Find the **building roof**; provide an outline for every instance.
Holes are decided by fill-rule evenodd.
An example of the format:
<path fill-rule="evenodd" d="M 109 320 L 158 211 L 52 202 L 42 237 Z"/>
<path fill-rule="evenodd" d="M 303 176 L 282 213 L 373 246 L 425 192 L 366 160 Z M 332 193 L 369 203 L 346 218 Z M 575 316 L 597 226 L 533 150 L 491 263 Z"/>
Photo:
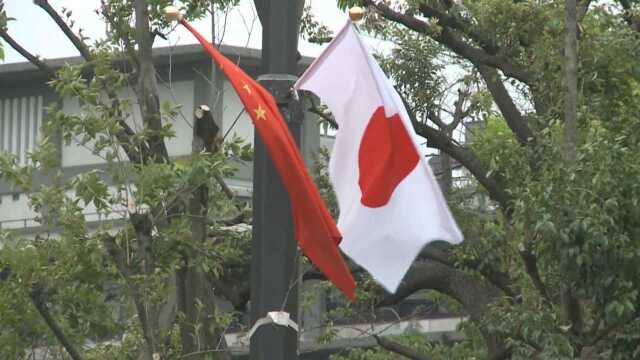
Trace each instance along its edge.
<path fill-rule="evenodd" d="M 156 66 L 204 61 L 208 59 L 207 55 L 199 44 L 190 44 L 167 47 L 158 47 L 153 49 L 153 54 Z M 0 64 L 0 82 L 4 81 L 19 80 L 40 80 L 44 78 L 44 74 L 39 69 L 29 62 L 18 62 L 20 63 Z M 227 45 L 222 45 L 220 48 L 223 54 L 232 59 L 242 59 L 242 63 L 243 67 L 259 67 L 261 55 L 261 50 L 257 49 Z M 45 63 L 57 70 L 66 64 L 81 64 L 85 61 L 79 56 L 46 60 Z M 307 56 L 301 58 L 300 65 L 306 67 L 312 62 L 313 58 Z M 122 59 L 119 63 L 123 64 Z"/>

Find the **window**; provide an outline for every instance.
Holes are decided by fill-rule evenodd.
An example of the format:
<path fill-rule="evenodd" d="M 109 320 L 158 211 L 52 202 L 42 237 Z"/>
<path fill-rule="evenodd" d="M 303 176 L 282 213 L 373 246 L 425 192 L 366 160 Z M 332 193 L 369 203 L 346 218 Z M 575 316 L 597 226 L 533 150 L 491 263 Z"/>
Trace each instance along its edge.
<path fill-rule="evenodd" d="M 21 97 L 0 99 L 0 151 L 5 151 L 17 156 L 20 163 L 25 164 L 27 160 L 27 153 L 33 150 L 38 140 L 39 130 L 43 120 L 43 96 L 31 96 L 29 97 Z"/>

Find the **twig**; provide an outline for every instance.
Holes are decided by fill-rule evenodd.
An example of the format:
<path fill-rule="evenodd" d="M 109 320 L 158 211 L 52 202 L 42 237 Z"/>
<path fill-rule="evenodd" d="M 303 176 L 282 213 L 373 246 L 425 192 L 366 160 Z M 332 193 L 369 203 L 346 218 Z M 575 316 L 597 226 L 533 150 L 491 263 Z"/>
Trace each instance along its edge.
<path fill-rule="evenodd" d="M 62 18 L 49 3 L 47 0 L 34 0 L 34 4 L 35 4 L 41 8 L 55 21 L 58 26 L 73 44 L 83 57 L 87 60 L 92 59 L 92 55 L 90 51 L 88 46 L 77 36 L 65 22 Z"/>

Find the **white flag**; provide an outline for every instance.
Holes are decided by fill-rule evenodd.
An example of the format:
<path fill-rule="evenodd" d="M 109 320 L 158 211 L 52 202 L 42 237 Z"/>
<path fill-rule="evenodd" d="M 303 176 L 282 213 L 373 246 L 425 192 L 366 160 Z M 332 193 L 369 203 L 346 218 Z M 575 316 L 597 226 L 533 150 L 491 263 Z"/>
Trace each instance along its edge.
<path fill-rule="evenodd" d="M 354 25 L 349 20 L 346 25 L 296 83 L 295 88 L 312 91 L 329 107 L 339 126 L 329 165 L 330 178 L 337 196 L 340 213 L 338 224 L 343 236 L 340 247 L 347 255 L 364 268 L 391 293 L 395 291 L 417 255 L 428 242 L 438 240 L 459 243 L 463 238 L 450 212 L 433 173 L 419 149 L 417 138 L 401 98 L 361 40 Z"/>

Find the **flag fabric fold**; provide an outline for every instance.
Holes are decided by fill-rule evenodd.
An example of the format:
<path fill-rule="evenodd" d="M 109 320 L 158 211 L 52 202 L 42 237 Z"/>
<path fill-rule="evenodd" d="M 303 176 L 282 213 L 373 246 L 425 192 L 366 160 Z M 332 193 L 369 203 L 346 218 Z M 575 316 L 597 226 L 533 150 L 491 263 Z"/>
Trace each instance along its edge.
<path fill-rule="evenodd" d="M 341 235 L 326 207 L 316 187 L 307 170 L 301 155 L 272 95 L 231 61 L 225 57 L 185 20 L 180 20 L 181 24 L 187 28 L 198 40 L 224 73 L 240 98 L 270 156 L 287 191 L 290 199 L 296 239 L 306 256 L 352 301 L 355 297 L 355 283 L 342 257 L 336 244 L 340 242 Z"/>
<path fill-rule="evenodd" d="M 354 25 L 349 21 L 295 84 L 294 89 L 312 91 L 328 106 L 339 126 L 330 159 L 329 170 L 331 181 L 337 196 L 340 212 L 338 227 L 344 236 L 339 247 L 357 263 L 363 267 L 390 292 L 395 291 L 419 252 L 427 243 L 436 240 L 458 243 L 464 239 L 451 214 L 434 175 L 421 151 L 417 137 L 401 98 L 374 58 L 367 50 Z"/>

